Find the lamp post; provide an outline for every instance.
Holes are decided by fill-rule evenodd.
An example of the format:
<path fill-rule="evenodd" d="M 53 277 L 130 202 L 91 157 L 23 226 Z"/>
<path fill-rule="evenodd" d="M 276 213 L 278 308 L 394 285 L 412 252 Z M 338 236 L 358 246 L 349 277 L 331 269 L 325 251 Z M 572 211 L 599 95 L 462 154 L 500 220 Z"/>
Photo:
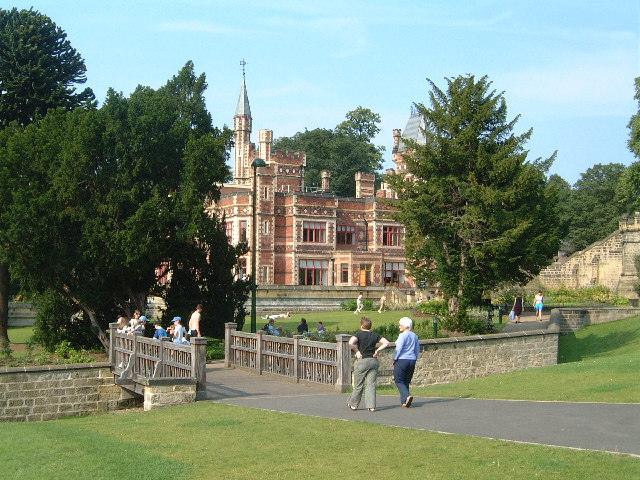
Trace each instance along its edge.
<path fill-rule="evenodd" d="M 252 262 L 251 275 L 252 279 L 251 292 L 251 332 L 254 333 L 257 331 L 256 326 L 256 296 L 257 292 L 256 269 L 256 259 L 257 255 L 256 240 L 257 234 L 256 221 L 257 199 L 257 167 L 266 167 L 266 162 L 260 158 L 255 158 L 251 164 L 253 171 L 252 213 L 252 237 L 251 256 Z"/>

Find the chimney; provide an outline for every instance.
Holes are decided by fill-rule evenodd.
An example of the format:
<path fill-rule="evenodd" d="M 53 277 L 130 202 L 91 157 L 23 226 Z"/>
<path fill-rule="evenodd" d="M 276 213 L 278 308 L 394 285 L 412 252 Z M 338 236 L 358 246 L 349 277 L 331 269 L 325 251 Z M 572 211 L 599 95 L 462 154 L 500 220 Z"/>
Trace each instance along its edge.
<path fill-rule="evenodd" d="M 357 172 L 355 175 L 356 191 L 356 198 L 361 198 L 374 197 L 375 193 L 375 175 L 373 174 L 361 172 Z"/>
<path fill-rule="evenodd" d="M 396 153 L 399 149 L 401 137 L 401 129 L 393 129 L 393 148 L 392 153 Z"/>
<path fill-rule="evenodd" d="M 273 137 L 273 133 L 271 130 L 263 129 L 259 131 L 259 157 L 263 159 L 268 163 L 270 162 L 271 154 L 271 149 Z"/>
<path fill-rule="evenodd" d="M 326 170 L 322 170 L 321 173 L 321 190 L 324 192 L 329 192 L 330 190 L 330 184 L 331 174 L 330 172 Z"/>

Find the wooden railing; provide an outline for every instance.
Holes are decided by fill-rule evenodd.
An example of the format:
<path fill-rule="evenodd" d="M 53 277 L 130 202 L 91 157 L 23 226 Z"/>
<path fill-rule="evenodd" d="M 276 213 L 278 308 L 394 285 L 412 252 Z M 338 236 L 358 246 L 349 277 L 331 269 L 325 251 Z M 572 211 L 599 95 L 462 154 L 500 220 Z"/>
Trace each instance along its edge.
<path fill-rule="evenodd" d="M 304 381 L 335 386 L 337 390 L 344 391 L 351 383 L 351 358 L 348 343 L 350 335 L 336 335 L 337 343 L 309 341 L 299 334 L 293 338 L 285 338 L 268 335 L 261 331 L 254 334 L 237 331 L 237 323 L 225 323 L 225 366 L 230 367 L 238 367 L 253 370 L 260 374 L 266 373 L 279 375 L 290 378 L 297 382 Z"/>
<path fill-rule="evenodd" d="M 140 333 L 117 333 L 117 323 L 110 323 L 110 360 L 112 371 L 122 380 L 130 379 L 134 382 L 140 378 L 151 379 L 192 379 L 197 381 L 199 389 L 203 387 L 206 380 L 206 338 L 201 337 L 191 338 L 190 345 L 183 345 L 172 343 L 170 338 L 156 339 L 143 337 Z"/>

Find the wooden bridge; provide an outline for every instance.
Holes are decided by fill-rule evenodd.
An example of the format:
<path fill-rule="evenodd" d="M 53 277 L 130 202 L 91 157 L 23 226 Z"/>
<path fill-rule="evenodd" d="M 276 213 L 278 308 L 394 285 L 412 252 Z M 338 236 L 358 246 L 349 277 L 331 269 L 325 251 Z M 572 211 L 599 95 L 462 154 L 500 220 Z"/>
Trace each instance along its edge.
<path fill-rule="evenodd" d="M 110 323 L 109 359 L 116 384 L 134 393 L 144 396 L 144 406 L 146 410 L 163 405 L 193 401 L 198 393 L 205 391 L 206 377 L 206 338 L 202 337 L 191 338 L 189 345 L 174 344 L 170 338 L 155 339 L 143 337 L 140 333 L 118 333 L 116 323 Z"/>

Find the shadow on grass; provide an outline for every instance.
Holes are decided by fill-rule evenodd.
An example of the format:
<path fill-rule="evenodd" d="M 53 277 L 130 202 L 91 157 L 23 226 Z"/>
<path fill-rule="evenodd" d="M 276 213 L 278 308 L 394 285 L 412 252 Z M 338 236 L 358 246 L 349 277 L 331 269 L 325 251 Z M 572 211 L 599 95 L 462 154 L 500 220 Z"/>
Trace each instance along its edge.
<path fill-rule="evenodd" d="M 640 327 L 629 325 L 629 327 L 622 330 L 601 334 L 593 333 L 581 338 L 572 333 L 560 336 L 559 355 L 559 363 L 567 363 L 579 361 L 600 355 L 604 353 L 620 349 L 638 342 L 640 338 Z"/>

